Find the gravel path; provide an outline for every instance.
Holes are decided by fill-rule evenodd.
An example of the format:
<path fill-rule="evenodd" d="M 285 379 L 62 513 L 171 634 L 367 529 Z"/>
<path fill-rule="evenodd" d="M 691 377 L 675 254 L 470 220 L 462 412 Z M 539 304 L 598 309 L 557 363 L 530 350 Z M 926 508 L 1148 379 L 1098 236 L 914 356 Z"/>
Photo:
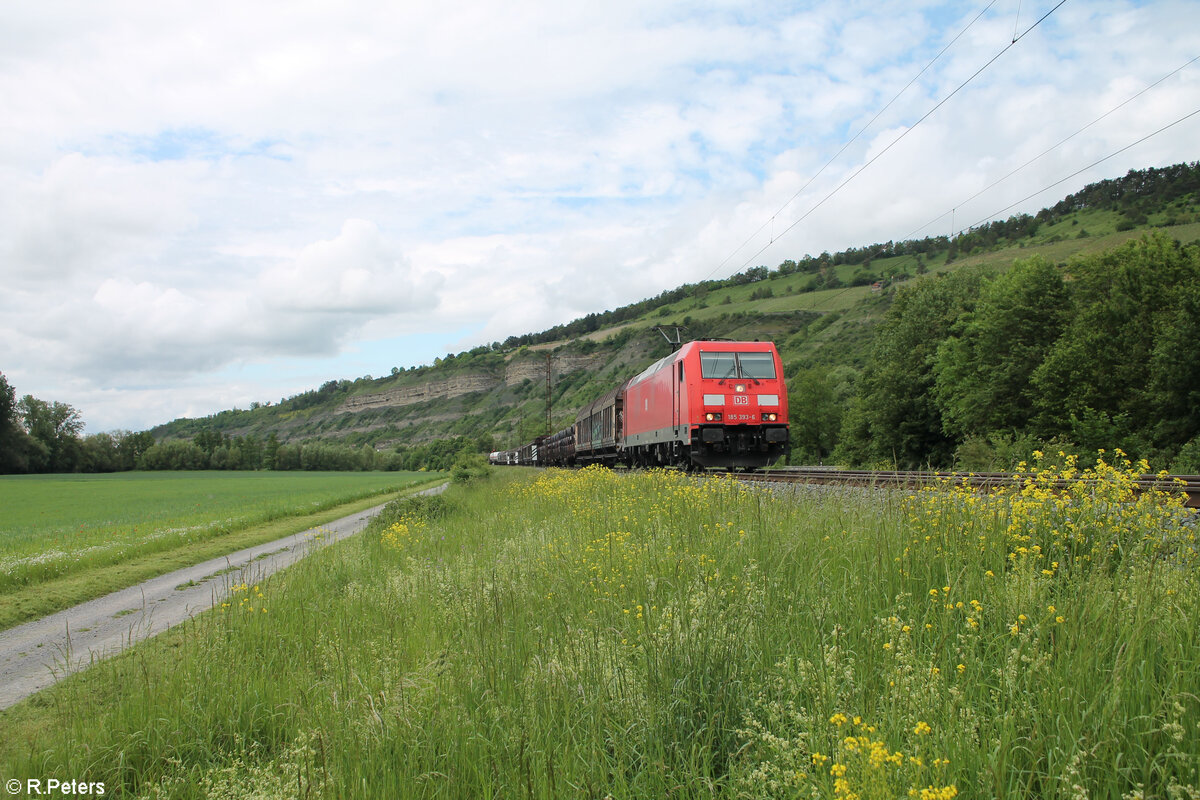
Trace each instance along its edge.
<path fill-rule="evenodd" d="M 0 633 L 0 709 L 7 708 L 64 677 L 169 628 L 223 601 L 234 584 L 258 581 L 306 556 L 313 549 L 361 531 L 369 519 L 383 508 L 382 504 L 315 528 L 184 568 Z M 438 494 L 447 487 L 443 484 L 418 494 Z"/>

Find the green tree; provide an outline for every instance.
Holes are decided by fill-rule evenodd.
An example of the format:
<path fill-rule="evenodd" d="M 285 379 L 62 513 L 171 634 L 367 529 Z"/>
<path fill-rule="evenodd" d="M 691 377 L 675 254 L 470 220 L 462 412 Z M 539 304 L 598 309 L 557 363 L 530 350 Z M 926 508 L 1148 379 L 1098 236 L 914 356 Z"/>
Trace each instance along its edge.
<path fill-rule="evenodd" d="M 1176 449 L 1195 427 L 1196 400 L 1193 380 L 1198 372 L 1194 355 L 1195 309 L 1195 288 L 1200 282 L 1200 248 L 1183 246 L 1158 232 L 1105 252 L 1075 260 L 1069 266 L 1074 312 L 1065 330 L 1031 378 L 1037 390 L 1037 433 L 1043 438 L 1063 434 L 1082 446 L 1124 446 L 1133 452 L 1141 442 L 1169 446 L 1172 437 Z M 1117 437 L 1117 441 L 1088 442 L 1080 435 L 1091 432 Z"/>
<path fill-rule="evenodd" d="M 256 470 L 262 467 L 264 448 L 263 442 L 252 433 L 234 440 L 233 444 L 238 453 L 239 469 Z"/>
<path fill-rule="evenodd" d="M 941 411 L 933 396 L 934 376 L 932 367 L 938 348 L 964 314 L 972 309 L 984 278 L 979 272 L 962 270 L 945 275 L 923 278 L 897 292 L 894 302 L 875 332 L 872 351 L 860 381 L 856 404 L 846 416 L 841 435 L 845 444 L 838 456 L 854 463 L 889 464 L 904 468 L 951 463 L 955 441 L 945 433 Z"/>
<path fill-rule="evenodd" d="M 38 446 L 36 455 L 30 460 L 31 471 L 42 472 L 74 472 L 79 468 L 82 451 L 80 437 L 84 424 L 78 412 L 68 404 L 43 401 L 26 394 L 17 406 L 26 431 Z"/>
<path fill-rule="evenodd" d="M 1179 452 L 1185 442 L 1200 443 L 1200 358 L 1196 350 L 1200 337 L 1200 284 L 1194 281 L 1190 284 L 1179 287 L 1174 311 L 1165 311 L 1161 317 L 1162 327 L 1155 341 L 1149 364 L 1149 382 L 1147 390 L 1158 410 L 1149 432 L 1152 440 L 1166 451 Z M 1200 248 L 1192 246 L 1190 254 L 1194 264 L 1200 258 Z"/>
<path fill-rule="evenodd" d="M 1069 312 L 1069 295 L 1057 268 L 1038 255 L 1028 260 L 1016 260 L 1011 269 L 985 284 L 976 308 L 955 326 L 956 334 L 940 343 L 934 363 L 935 394 L 946 432 L 960 441 L 972 436 L 984 436 L 993 431 L 1024 429 L 1029 421 L 1036 396 L 1030 379 L 1062 332 Z"/>
<path fill-rule="evenodd" d="M 802 370 L 788 382 L 789 392 L 788 404 L 791 447 L 790 461 L 794 464 L 814 464 L 823 462 L 832 452 L 837 443 L 842 420 L 844 398 L 838 397 L 837 388 L 829 370 L 820 367 Z"/>
<path fill-rule="evenodd" d="M 272 470 L 277 469 L 276 462 L 280 444 L 277 434 L 273 430 L 268 436 L 263 449 L 262 465 L 265 469 Z"/>
<path fill-rule="evenodd" d="M 0 474 L 21 473 L 29 471 L 30 467 L 29 456 L 34 447 L 33 442 L 22 426 L 14 389 L 8 382 L 4 375 L 0 372 Z"/>
<path fill-rule="evenodd" d="M 236 470 L 241 468 L 241 455 L 238 449 L 229 445 L 223 444 L 207 455 L 208 468 L 216 470 Z"/>
<path fill-rule="evenodd" d="M 116 431 L 115 433 L 122 470 L 132 470 L 137 468 L 138 461 L 145 452 L 156 443 L 152 434 L 147 431 L 135 433 L 127 431 Z"/>
<path fill-rule="evenodd" d="M 224 436 L 220 432 L 208 429 L 204 429 L 195 434 L 192 441 L 198 447 L 211 459 L 217 449 L 228 444 Z"/>
<path fill-rule="evenodd" d="M 299 444 L 280 444 L 276 453 L 273 469 L 281 471 L 297 470 L 301 469 L 301 448 Z"/>
<path fill-rule="evenodd" d="M 81 442 L 81 460 L 80 467 L 82 471 L 95 473 L 102 472 L 113 472 L 122 470 L 122 463 L 116 433 L 105 432 L 87 436 Z"/>

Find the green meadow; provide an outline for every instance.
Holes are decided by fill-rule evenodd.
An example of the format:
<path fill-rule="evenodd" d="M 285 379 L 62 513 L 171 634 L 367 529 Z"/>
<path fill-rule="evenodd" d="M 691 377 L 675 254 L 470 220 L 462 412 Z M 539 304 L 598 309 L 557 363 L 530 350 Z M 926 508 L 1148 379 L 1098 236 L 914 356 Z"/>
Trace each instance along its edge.
<path fill-rule="evenodd" d="M 919 798 L 1164 798 L 1190 800 L 1200 792 L 1200 584 L 1196 519 L 1170 494 L 1134 495 L 1130 482 L 1141 466 L 1067 463 L 1053 469 L 1036 464 L 1026 485 L 984 495 L 952 482 L 913 495 L 862 490 L 771 490 L 720 477 L 695 480 L 676 474 L 502 470 L 436 497 L 396 500 L 364 533 L 326 548 L 255 586 L 237 585 L 227 603 L 0 714 L 0 771 L 18 779 L 58 776 L 104 783 L 109 796 L 156 798 L 312 797 L 331 798 Z M 1075 481 L 1066 492 L 1050 488 L 1059 476 Z"/>
<path fill-rule="evenodd" d="M 380 501 L 375 499 L 436 477 L 426 473 L 368 472 L 134 472 L 91 475 L 0 476 L 0 627 L 5 627 L 136 582 L 161 572 L 294 532 Z"/>

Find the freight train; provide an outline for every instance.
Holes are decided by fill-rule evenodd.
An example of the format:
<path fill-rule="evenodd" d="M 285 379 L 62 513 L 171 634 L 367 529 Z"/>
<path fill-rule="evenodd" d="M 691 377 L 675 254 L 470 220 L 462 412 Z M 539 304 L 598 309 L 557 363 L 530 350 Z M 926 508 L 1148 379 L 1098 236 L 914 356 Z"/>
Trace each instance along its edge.
<path fill-rule="evenodd" d="M 490 463 L 532 466 L 623 465 L 630 467 L 673 466 L 691 471 L 712 468 L 747 471 L 769 465 L 787 452 L 789 436 L 787 397 L 781 361 L 774 343 L 715 340 L 690 341 L 580 410 L 572 426 L 539 438 L 517 449 L 490 453 Z"/>

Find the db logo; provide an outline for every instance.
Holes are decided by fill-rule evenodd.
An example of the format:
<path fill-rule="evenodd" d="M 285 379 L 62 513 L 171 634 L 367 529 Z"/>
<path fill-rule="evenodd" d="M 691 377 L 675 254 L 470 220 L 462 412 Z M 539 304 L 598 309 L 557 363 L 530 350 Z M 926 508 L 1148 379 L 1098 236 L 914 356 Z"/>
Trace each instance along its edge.
<path fill-rule="evenodd" d="M 733 405 L 749 405 L 749 396 L 745 395 L 733 395 Z"/>

